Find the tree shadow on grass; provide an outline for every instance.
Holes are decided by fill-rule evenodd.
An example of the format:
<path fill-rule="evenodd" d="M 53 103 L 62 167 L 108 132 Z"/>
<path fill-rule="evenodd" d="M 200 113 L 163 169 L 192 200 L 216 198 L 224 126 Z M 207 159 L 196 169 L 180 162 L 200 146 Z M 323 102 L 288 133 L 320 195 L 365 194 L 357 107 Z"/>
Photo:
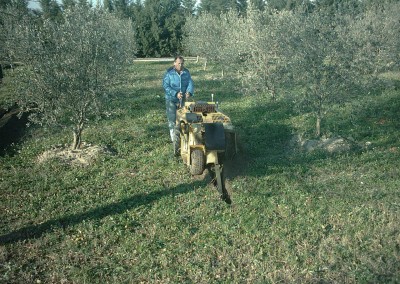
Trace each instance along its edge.
<path fill-rule="evenodd" d="M 273 173 L 273 168 L 289 165 L 288 159 L 287 146 L 292 137 L 294 130 L 290 125 L 279 123 L 291 117 L 291 106 L 282 101 L 273 102 L 265 101 L 232 111 L 231 119 L 235 127 L 237 136 L 238 152 L 233 158 L 226 161 L 227 176 L 232 179 L 239 176 L 262 176 Z M 256 96 L 253 100 L 257 100 Z"/>
<path fill-rule="evenodd" d="M 165 197 L 171 196 L 172 197 L 179 194 L 183 194 L 193 190 L 196 187 L 205 186 L 205 181 L 194 181 L 193 183 L 187 184 L 182 184 L 172 189 L 167 188 L 149 193 L 138 194 L 126 199 L 90 210 L 86 212 L 69 215 L 57 219 L 53 219 L 37 225 L 30 225 L 3 235 L 0 235 L 0 245 L 38 238 L 47 233 L 51 233 L 55 228 L 64 228 L 76 225 L 84 221 L 102 219 L 108 216 L 120 214 L 137 207 L 150 204 Z"/>

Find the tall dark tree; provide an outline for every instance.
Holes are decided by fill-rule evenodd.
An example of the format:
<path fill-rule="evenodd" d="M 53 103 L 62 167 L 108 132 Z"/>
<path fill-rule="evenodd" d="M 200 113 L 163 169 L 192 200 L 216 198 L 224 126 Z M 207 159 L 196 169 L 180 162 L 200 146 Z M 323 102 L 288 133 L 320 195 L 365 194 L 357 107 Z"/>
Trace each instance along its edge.
<path fill-rule="evenodd" d="M 130 17 L 129 0 L 114 0 L 114 7 L 115 11 L 120 17 L 124 18 L 128 18 Z"/>
<path fill-rule="evenodd" d="M 250 0 L 250 2 L 253 8 L 258 10 L 262 10 L 261 11 L 265 9 L 266 5 L 266 1 L 264 0 Z"/>
<path fill-rule="evenodd" d="M 364 1 L 354 0 L 319 0 L 315 2 L 315 7 L 319 10 L 323 10 L 327 12 L 333 14 L 331 15 L 338 14 L 343 15 L 348 14 L 352 15 L 357 14 L 361 12 L 364 5 L 364 8 L 366 4 Z"/>
<path fill-rule="evenodd" d="M 21 10 L 27 10 L 28 1 L 26 0 L 0 0 L 0 8 L 2 8 L 4 9 L 8 7 L 9 8 L 13 7 L 13 8 Z"/>
<path fill-rule="evenodd" d="M 205 12 L 215 15 L 219 16 L 221 13 L 225 13 L 229 11 L 230 10 L 234 10 L 238 12 L 238 14 L 244 14 L 246 10 L 247 4 L 247 0 L 202 0 L 199 7 L 199 11 L 200 13 Z"/>
<path fill-rule="evenodd" d="M 74 7 L 76 5 L 76 1 L 74 0 L 62 0 L 62 3 L 63 9 L 68 9 Z"/>
<path fill-rule="evenodd" d="M 180 0 L 146 0 L 143 5 L 137 5 L 134 9 L 134 18 L 137 40 L 139 48 L 139 56 L 167 56 L 175 54 L 181 50 L 182 29 L 185 22 L 185 17 Z"/>
<path fill-rule="evenodd" d="M 114 10 L 114 1 L 112 0 L 103 0 L 103 5 L 104 9 L 105 9 L 110 12 L 113 12 Z"/>
<path fill-rule="evenodd" d="M 182 8 L 184 12 L 185 16 L 187 16 L 194 15 L 196 11 L 196 0 L 183 0 L 181 1 L 182 5 Z"/>
<path fill-rule="evenodd" d="M 62 11 L 60 6 L 56 0 L 40 0 L 39 2 L 42 10 L 42 14 L 45 19 L 60 20 L 62 17 Z"/>
<path fill-rule="evenodd" d="M 267 0 L 267 5 L 270 9 L 279 10 L 279 11 L 284 10 L 289 10 L 291 11 L 301 9 L 308 11 L 312 10 L 315 4 L 315 1 L 309 0 L 269 0 L 268 2 Z"/>

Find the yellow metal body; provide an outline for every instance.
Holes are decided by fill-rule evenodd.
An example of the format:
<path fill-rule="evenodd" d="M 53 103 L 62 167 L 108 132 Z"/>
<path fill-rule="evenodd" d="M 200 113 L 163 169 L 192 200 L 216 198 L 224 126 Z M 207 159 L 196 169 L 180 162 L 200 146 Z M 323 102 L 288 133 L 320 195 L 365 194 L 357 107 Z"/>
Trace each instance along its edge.
<path fill-rule="evenodd" d="M 201 149 L 205 156 L 205 164 L 219 164 L 218 157 L 218 152 L 222 151 L 210 150 L 212 151 L 207 150 L 204 144 L 203 133 L 204 135 L 204 123 L 222 123 L 226 132 L 235 133 L 229 117 L 218 110 L 218 105 L 213 102 L 185 102 L 184 106 L 177 110 L 177 124 L 179 125 L 180 129 L 181 146 L 180 153 L 184 163 L 190 166 L 191 160 L 191 153 L 196 149 Z M 193 121 L 188 121 L 186 115 L 187 113 L 191 113 L 193 117 L 197 118 Z"/>
<path fill-rule="evenodd" d="M 178 129 L 174 138 L 180 138 L 180 144 L 174 144 L 176 153 L 180 146 L 180 154 L 184 163 L 190 167 L 190 172 L 194 175 L 199 175 L 203 173 L 206 167 L 208 168 L 214 184 L 220 193 L 223 200 L 228 203 L 231 203 L 229 194 L 225 187 L 223 171 L 223 158 L 226 154 L 229 145 L 228 141 L 232 141 L 233 137 L 235 155 L 237 151 L 236 142 L 236 135 L 232 124 L 230 118 L 218 110 L 218 105 L 213 102 L 185 102 L 184 106 L 177 110 L 177 125 Z"/>

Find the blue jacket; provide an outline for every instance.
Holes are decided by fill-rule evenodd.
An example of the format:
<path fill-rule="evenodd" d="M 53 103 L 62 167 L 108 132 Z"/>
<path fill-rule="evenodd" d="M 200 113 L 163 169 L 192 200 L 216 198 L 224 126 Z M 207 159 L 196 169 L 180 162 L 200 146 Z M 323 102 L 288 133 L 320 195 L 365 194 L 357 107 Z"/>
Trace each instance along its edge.
<path fill-rule="evenodd" d="M 165 99 L 173 102 L 178 103 L 179 101 L 176 96 L 180 91 L 184 94 L 188 92 L 193 96 L 194 88 L 194 84 L 190 74 L 189 70 L 184 68 L 181 74 L 178 74 L 174 67 L 170 67 L 165 73 L 163 80 L 163 87 L 165 91 Z"/>

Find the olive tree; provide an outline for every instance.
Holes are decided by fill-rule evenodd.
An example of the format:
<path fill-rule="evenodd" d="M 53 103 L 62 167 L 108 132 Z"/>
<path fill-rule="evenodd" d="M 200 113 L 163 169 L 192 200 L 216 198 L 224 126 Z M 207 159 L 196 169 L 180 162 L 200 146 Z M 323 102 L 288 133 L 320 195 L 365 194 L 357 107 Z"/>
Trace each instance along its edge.
<path fill-rule="evenodd" d="M 393 2 L 388 1 L 381 3 L 377 3 L 368 7 L 366 11 L 350 21 L 349 28 L 347 32 L 347 36 L 352 38 L 357 49 L 354 55 L 354 65 L 364 74 L 368 74 L 377 75 L 382 72 L 398 70 L 400 66 L 400 36 L 400 23 L 399 19 L 400 9 L 400 2 Z"/>
<path fill-rule="evenodd" d="M 296 17 L 294 17 L 293 13 L 288 11 L 261 11 L 248 9 L 247 13 L 247 17 L 241 29 L 242 33 L 242 40 L 244 45 L 241 49 L 241 60 L 240 64 L 237 68 L 241 74 L 240 78 L 242 85 L 242 90 L 246 93 L 252 94 L 265 93 L 270 93 L 273 99 L 275 99 L 277 89 L 279 85 L 283 85 L 284 83 L 287 62 L 291 59 L 287 57 L 285 50 L 291 41 L 291 30 L 295 29 L 299 24 Z"/>
<path fill-rule="evenodd" d="M 15 31 L 19 21 L 26 17 L 28 12 L 26 6 L 23 1 L 14 3 L 16 5 L 0 5 L 0 64 L 7 64 L 13 66 L 14 61 L 19 61 L 20 59 L 16 57 L 17 52 L 15 51 L 19 48 L 19 44 L 15 40 Z"/>
<path fill-rule="evenodd" d="M 398 17 L 400 11 L 398 3 L 391 3 L 387 2 L 378 8 L 372 7 L 362 14 L 357 15 L 333 14 L 325 10 L 319 10 L 305 16 L 299 15 L 303 24 L 291 34 L 291 38 L 297 41 L 289 45 L 287 58 L 292 58 L 290 66 L 293 71 L 293 83 L 304 91 L 300 96 L 295 97 L 298 106 L 304 111 L 310 111 L 316 117 L 315 132 L 318 137 L 321 133 L 321 123 L 324 117 L 329 111 L 332 104 L 339 104 L 358 94 L 362 88 L 368 87 L 369 82 L 373 82 L 372 78 L 385 71 L 398 70 L 399 54 L 399 40 L 397 35 L 400 31 Z"/>
<path fill-rule="evenodd" d="M 222 37 L 220 38 L 219 47 L 220 53 L 219 57 L 219 61 L 223 67 L 227 71 L 238 71 L 243 58 L 247 54 L 248 50 L 248 30 L 246 30 L 246 19 L 244 16 L 238 15 L 236 11 L 231 10 L 220 17 L 220 22 L 219 26 L 221 30 Z"/>
<path fill-rule="evenodd" d="M 16 38 L 20 38 L 22 46 L 19 57 L 23 59 L 24 68 L 21 68 L 16 78 L 20 87 L 18 92 L 19 104 L 23 111 L 28 112 L 30 120 L 35 123 L 68 127 L 72 130 L 73 138 L 72 149 L 79 148 L 82 140 L 81 136 L 84 128 L 90 119 L 100 115 L 107 90 L 115 78 L 121 76 L 124 65 L 133 57 L 135 50 L 134 35 L 129 21 L 117 19 L 114 15 L 99 9 L 89 9 L 79 6 L 65 10 L 63 16 L 63 21 L 56 23 L 49 19 L 45 19 L 41 25 L 35 25 L 29 21 L 21 22 Z"/>
<path fill-rule="evenodd" d="M 288 66 L 290 70 L 293 86 L 298 90 L 300 90 L 300 94 L 292 97 L 296 103 L 298 108 L 304 112 L 308 112 L 313 114 L 315 118 L 315 133 L 317 137 L 321 135 L 321 122 L 329 110 L 332 104 L 336 104 L 341 103 L 348 99 L 357 88 L 360 77 L 359 73 L 351 64 L 354 51 L 354 45 L 351 39 L 344 36 L 341 32 L 347 24 L 340 15 L 333 15 L 324 11 L 316 11 L 306 16 L 298 14 L 299 19 L 302 24 L 298 28 L 294 30 L 290 36 L 292 43 L 288 45 L 286 58 L 291 58 Z"/>
<path fill-rule="evenodd" d="M 202 56 L 219 64 L 226 70 L 236 72 L 242 87 L 241 90 L 245 93 L 251 93 L 270 92 L 274 97 L 277 83 L 282 83 L 282 77 L 283 67 L 286 61 L 281 50 L 285 46 L 282 40 L 282 33 L 286 38 L 286 31 L 295 28 L 298 23 L 294 23 L 292 18 L 292 13 L 287 11 L 280 12 L 262 11 L 255 9 L 250 2 L 246 15 L 241 16 L 232 10 L 223 14 L 218 17 L 207 13 L 202 14 L 198 17 L 187 21 L 186 26 L 186 37 L 187 46 L 192 53 Z"/>
<path fill-rule="evenodd" d="M 194 55 L 202 56 L 206 59 L 205 68 L 208 60 L 218 64 L 222 70 L 222 77 L 226 71 L 237 71 L 237 67 L 248 48 L 245 29 L 245 18 L 237 13 L 234 9 L 228 11 L 217 16 L 206 12 L 201 14 L 197 17 L 193 17 L 187 20 L 185 27 L 185 46 L 188 51 Z"/>
<path fill-rule="evenodd" d="M 206 59 L 204 69 L 207 67 L 207 61 L 212 61 L 217 63 L 221 63 L 221 59 L 224 55 L 223 48 L 225 41 L 225 35 L 221 18 L 209 13 L 203 13 L 197 17 L 189 17 L 186 21 L 184 29 L 185 38 L 184 39 L 184 47 L 191 54 L 203 57 Z"/>

